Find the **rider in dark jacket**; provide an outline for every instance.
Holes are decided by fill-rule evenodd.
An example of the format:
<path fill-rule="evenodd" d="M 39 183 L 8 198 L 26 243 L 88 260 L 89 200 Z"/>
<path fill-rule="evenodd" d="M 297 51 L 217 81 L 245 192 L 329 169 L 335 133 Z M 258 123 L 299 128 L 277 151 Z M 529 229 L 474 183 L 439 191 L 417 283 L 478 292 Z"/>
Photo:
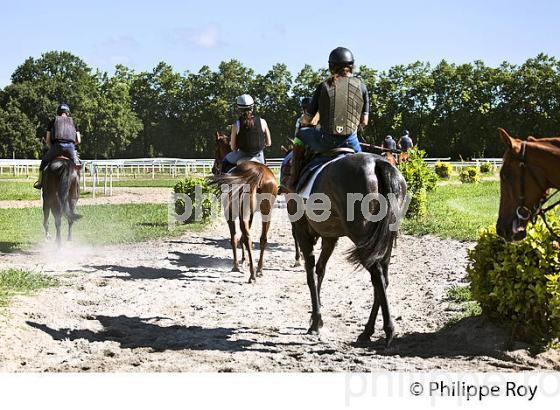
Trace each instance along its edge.
<path fill-rule="evenodd" d="M 49 124 L 47 129 L 46 142 L 49 149 L 43 157 L 40 166 L 38 179 L 33 186 L 37 189 L 42 189 L 42 182 L 43 172 L 48 164 L 58 156 L 62 155 L 72 160 L 76 166 L 80 165 L 75 146 L 81 143 L 81 135 L 72 117 L 70 117 L 70 107 L 65 103 L 61 103 L 57 108 L 56 116 Z"/>
<path fill-rule="evenodd" d="M 304 149 L 303 145 L 307 145 L 314 151 L 320 153 L 339 147 L 350 147 L 356 152 L 362 152 L 357 135 L 358 129 L 366 126 L 369 118 L 369 98 L 367 88 L 359 78 L 352 76 L 354 64 L 354 56 L 348 48 L 338 47 L 329 54 L 329 69 L 331 73 L 330 77 L 317 86 L 309 107 L 304 116 L 303 125 L 311 121 L 318 112 L 320 129 L 312 128 L 302 128 L 294 140 L 294 154 L 291 179 L 289 184 L 291 189 L 294 189 L 303 164 Z"/>

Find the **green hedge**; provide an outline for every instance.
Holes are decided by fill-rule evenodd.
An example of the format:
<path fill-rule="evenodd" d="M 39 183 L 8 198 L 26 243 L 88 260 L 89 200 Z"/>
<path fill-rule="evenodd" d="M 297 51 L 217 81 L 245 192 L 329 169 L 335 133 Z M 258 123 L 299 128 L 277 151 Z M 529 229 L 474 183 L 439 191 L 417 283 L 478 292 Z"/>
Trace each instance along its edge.
<path fill-rule="evenodd" d="M 468 252 L 469 264 L 467 270 L 473 296 L 480 304 L 487 315 L 501 321 L 511 323 L 521 335 L 532 339 L 539 338 L 551 339 L 560 337 L 560 245 L 540 220 L 535 224 L 528 227 L 527 236 L 523 241 L 509 243 L 497 236 L 493 227 L 483 230 L 476 247 Z M 558 232 L 560 229 L 560 217 L 549 215 L 550 226 Z"/>
<path fill-rule="evenodd" d="M 477 167 L 466 167 L 461 170 L 461 171 L 459 176 L 462 183 L 476 183 L 480 181 L 480 173 Z"/>
<path fill-rule="evenodd" d="M 447 162 L 438 161 L 435 165 L 434 170 L 438 177 L 442 179 L 449 179 L 451 175 L 453 169 L 451 164 Z"/>
<path fill-rule="evenodd" d="M 192 202 L 194 208 L 200 207 L 201 211 L 202 221 L 207 222 L 216 211 L 217 207 L 212 199 L 214 197 L 219 195 L 219 192 L 216 187 L 209 185 L 207 180 L 205 178 L 195 177 L 190 177 L 178 182 L 173 189 L 175 193 L 182 193 L 188 195 Z M 182 215 L 185 211 L 185 203 L 183 199 L 177 199 L 175 203 L 175 211 L 178 215 Z M 207 196 L 199 201 L 196 197 L 197 186 L 200 193 Z M 193 222 L 195 217 L 194 210 L 190 218 L 185 222 Z"/>
<path fill-rule="evenodd" d="M 406 181 L 408 194 L 411 195 L 411 201 L 408 208 L 407 217 L 420 217 L 426 214 L 427 210 L 427 192 L 434 190 L 438 179 L 435 173 L 423 160 L 426 154 L 425 151 L 414 148 L 408 151 L 411 160 L 399 163 L 399 169 Z"/>
<path fill-rule="evenodd" d="M 479 168 L 481 173 L 488 174 L 488 173 L 492 173 L 493 169 L 493 165 L 489 162 L 484 162 L 480 164 Z"/>

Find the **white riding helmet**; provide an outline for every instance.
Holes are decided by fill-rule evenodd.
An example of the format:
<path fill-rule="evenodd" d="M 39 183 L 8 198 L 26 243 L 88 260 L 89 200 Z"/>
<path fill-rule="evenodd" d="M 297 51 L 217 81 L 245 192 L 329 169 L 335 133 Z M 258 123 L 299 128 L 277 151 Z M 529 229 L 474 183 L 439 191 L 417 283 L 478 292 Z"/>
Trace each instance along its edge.
<path fill-rule="evenodd" d="M 236 103 L 237 107 L 241 109 L 247 109 L 253 107 L 254 103 L 254 101 L 252 97 L 248 94 L 243 94 L 237 98 Z"/>

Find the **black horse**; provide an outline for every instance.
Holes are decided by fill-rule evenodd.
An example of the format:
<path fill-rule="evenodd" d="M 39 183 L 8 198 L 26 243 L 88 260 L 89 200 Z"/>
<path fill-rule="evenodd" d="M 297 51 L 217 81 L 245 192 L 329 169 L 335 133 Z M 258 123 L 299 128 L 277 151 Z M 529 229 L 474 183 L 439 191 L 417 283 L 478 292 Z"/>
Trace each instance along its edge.
<path fill-rule="evenodd" d="M 371 313 L 364 330 L 357 341 L 369 341 L 374 331 L 375 320 L 380 306 L 382 310 L 387 347 L 391 342 L 394 334 L 394 325 L 390 314 L 386 291 L 388 284 L 388 267 L 395 238 L 397 234 L 397 220 L 401 218 L 406 195 L 406 182 L 397 168 L 378 155 L 364 153 L 348 155 L 341 159 L 328 165 L 318 176 L 310 194 L 323 194 L 330 202 L 330 215 L 323 221 L 313 220 L 307 208 L 304 216 L 295 222 L 296 237 L 303 254 L 312 304 L 311 325 L 307 333 L 316 335 L 323 324 L 320 311 L 320 291 L 328 260 L 332 254 L 339 237 L 348 236 L 355 246 L 349 255 L 349 260 L 357 265 L 361 265 L 369 271 L 374 290 L 374 298 Z M 313 249 L 318 237 L 322 237 L 322 249 L 316 264 Z M 385 197 L 386 201 L 374 199 L 379 195 Z M 363 201 L 368 212 L 362 212 Z M 364 201 L 349 199 L 365 197 Z M 385 215 L 380 219 L 371 215 Z M 383 201 L 387 206 L 383 214 Z"/>
<path fill-rule="evenodd" d="M 43 185 L 43 211 L 44 219 L 43 223 L 46 239 L 51 238 L 48 229 L 48 220 L 51 211 L 54 217 L 56 229 L 56 241 L 60 247 L 61 239 L 60 231 L 62 215 L 67 218 L 69 227 L 68 234 L 68 240 L 72 240 L 72 223 L 82 216 L 75 213 L 76 204 L 79 198 L 79 178 L 77 170 L 72 160 L 64 158 L 57 158 L 50 163 L 44 172 Z"/>

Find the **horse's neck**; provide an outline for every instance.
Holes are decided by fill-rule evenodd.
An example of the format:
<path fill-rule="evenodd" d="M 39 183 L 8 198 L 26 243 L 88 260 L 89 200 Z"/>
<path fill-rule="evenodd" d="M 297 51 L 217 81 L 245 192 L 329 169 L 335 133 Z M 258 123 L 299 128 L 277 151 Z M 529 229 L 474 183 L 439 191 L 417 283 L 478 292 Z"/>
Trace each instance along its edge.
<path fill-rule="evenodd" d="M 560 138 L 551 138 L 544 141 L 542 140 L 533 143 L 529 143 L 529 146 L 534 150 L 535 156 L 538 166 L 546 170 L 546 176 L 551 185 L 552 188 L 560 189 Z"/>

